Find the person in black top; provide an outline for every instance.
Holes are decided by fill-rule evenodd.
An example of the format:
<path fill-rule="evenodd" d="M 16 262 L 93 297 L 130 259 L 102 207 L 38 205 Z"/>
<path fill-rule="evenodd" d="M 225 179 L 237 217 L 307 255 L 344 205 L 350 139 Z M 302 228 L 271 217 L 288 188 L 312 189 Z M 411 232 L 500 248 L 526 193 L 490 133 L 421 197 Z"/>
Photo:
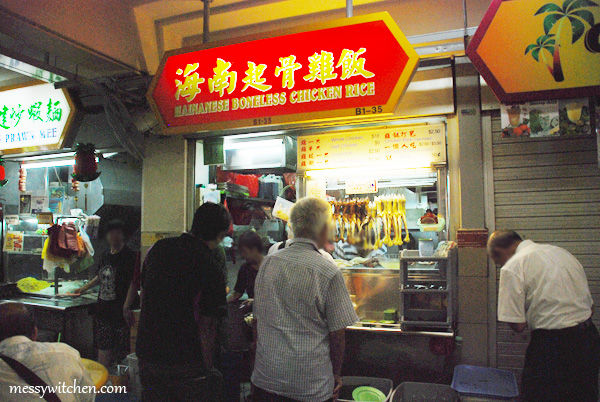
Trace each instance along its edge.
<path fill-rule="evenodd" d="M 222 387 L 206 378 L 219 378 L 214 366 L 216 328 L 218 320 L 226 314 L 226 286 L 223 273 L 225 263 L 219 245 L 228 232 L 231 222 L 230 215 L 222 205 L 207 203 L 199 207 L 194 217 L 191 231 L 175 238 L 161 239 L 149 250 L 143 265 L 141 275 L 142 301 L 136 348 L 136 353 L 139 359 L 143 401 L 175 400 L 222 401 Z"/>
<path fill-rule="evenodd" d="M 118 360 L 125 356 L 128 350 L 128 343 L 129 334 L 128 327 L 124 319 L 122 311 L 133 276 L 136 262 L 136 253 L 126 246 L 125 224 L 119 220 L 113 220 L 108 223 L 105 230 L 106 240 L 110 248 L 101 256 L 98 266 L 97 275 L 87 284 L 74 292 L 80 294 L 99 283 L 98 300 L 94 323 L 94 342 L 98 352 L 98 361 L 106 367 L 110 367 L 114 360 Z"/>
<path fill-rule="evenodd" d="M 228 302 L 234 302 L 240 299 L 245 292 L 248 296 L 248 304 L 251 303 L 254 297 L 254 285 L 259 268 L 263 260 L 264 245 L 260 236 L 255 231 L 247 231 L 241 235 L 238 241 L 238 249 L 245 262 L 239 269 L 236 283 L 234 287 L 234 291 L 228 296 Z"/>

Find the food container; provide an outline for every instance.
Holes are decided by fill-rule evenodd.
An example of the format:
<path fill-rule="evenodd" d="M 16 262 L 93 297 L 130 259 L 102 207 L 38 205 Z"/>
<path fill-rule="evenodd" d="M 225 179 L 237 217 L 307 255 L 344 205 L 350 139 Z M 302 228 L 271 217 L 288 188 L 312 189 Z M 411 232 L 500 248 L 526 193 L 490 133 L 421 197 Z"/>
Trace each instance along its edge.
<path fill-rule="evenodd" d="M 128 393 L 136 399 L 133 400 L 141 400 L 141 393 L 142 389 L 140 380 L 139 369 L 139 361 L 137 356 L 134 352 L 126 357 L 128 369 L 127 371 L 129 376 L 128 387 Z"/>
<path fill-rule="evenodd" d="M 454 373 L 451 387 L 459 393 L 461 401 L 481 402 L 498 401 L 515 400 L 519 395 L 518 385 L 515 376 L 511 371 L 492 368 L 467 365 L 459 365 L 454 368 Z"/>
<path fill-rule="evenodd" d="M 397 320 L 397 310 L 395 309 L 388 309 L 384 311 L 384 321 L 389 321 L 396 322 Z"/>
<path fill-rule="evenodd" d="M 433 255 L 434 253 L 434 247 L 433 240 L 431 239 L 419 239 L 418 247 L 419 249 L 419 253 L 421 257 L 428 257 Z"/>
<path fill-rule="evenodd" d="M 421 218 L 418 219 L 417 224 L 421 232 L 440 232 L 444 230 L 446 226 L 446 224 L 445 220 L 442 216 L 438 215 L 438 223 L 436 224 L 431 224 L 421 223 Z"/>
<path fill-rule="evenodd" d="M 113 367 L 112 366 L 109 372 L 108 378 L 112 384 L 112 385 L 117 386 L 127 386 L 129 381 L 128 372 L 129 367 L 125 365 L 117 365 Z"/>
<path fill-rule="evenodd" d="M 392 269 L 399 270 L 400 268 L 400 262 L 398 254 L 388 254 L 390 255 L 385 255 L 377 258 L 378 261 L 381 266 L 386 269 Z"/>

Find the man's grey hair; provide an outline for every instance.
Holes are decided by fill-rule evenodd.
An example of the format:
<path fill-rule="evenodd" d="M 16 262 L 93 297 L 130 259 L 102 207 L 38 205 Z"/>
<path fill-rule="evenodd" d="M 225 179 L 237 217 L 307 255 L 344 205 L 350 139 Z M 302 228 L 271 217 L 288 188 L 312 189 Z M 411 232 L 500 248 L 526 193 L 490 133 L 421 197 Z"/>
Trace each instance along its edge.
<path fill-rule="evenodd" d="M 323 229 L 330 222 L 332 213 L 330 204 L 324 200 L 317 198 L 303 198 L 296 203 L 293 207 L 290 214 L 290 225 L 295 238 L 307 238 L 312 240 L 316 240 Z"/>
<path fill-rule="evenodd" d="M 506 249 L 514 244 L 522 241 L 522 237 L 516 232 L 511 230 L 498 230 L 493 232 L 488 241 L 488 250 L 492 250 L 496 248 Z"/>

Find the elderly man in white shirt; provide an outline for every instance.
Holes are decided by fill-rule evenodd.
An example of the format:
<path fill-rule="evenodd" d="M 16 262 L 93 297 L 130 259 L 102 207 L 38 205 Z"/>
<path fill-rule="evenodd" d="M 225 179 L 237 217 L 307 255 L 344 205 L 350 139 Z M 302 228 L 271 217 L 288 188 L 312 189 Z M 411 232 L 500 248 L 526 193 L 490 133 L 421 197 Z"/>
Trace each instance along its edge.
<path fill-rule="evenodd" d="M 251 381 L 254 386 L 253 400 L 259 402 L 277 402 L 300 401 L 319 402 L 336 400 L 341 388 L 341 377 L 345 340 L 345 328 L 358 321 L 340 270 L 318 251 L 328 242 L 331 207 L 327 202 L 316 198 L 306 198 L 297 202 L 289 215 L 294 238 L 288 246 L 265 258 L 256 278 L 254 310 L 257 342 L 255 363 Z"/>
<path fill-rule="evenodd" d="M 25 402 L 45 400 L 49 402 L 95 401 L 94 385 L 87 371 L 82 365 L 78 351 L 63 343 L 50 343 L 36 342 L 37 330 L 34 320 L 31 314 L 23 304 L 12 302 L 0 303 L 0 400 Z M 76 390 L 75 386 L 81 387 Z"/>
<path fill-rule="evenodd" d="M 515 231 L 495 231 L 488 241 L 488 252 L 497 265 L 502 265 L 498 299 L 498 320 L 509 324 L 514 331 L 521 332 L 527 327 L 532 331 L 522 376 L 522 401 L 598 401 L 598 378 L 600 363 L 600 336 L 591 319 L 593 303 L 584 269 L 574 256 L 564 249 L 523 239 Z"/>

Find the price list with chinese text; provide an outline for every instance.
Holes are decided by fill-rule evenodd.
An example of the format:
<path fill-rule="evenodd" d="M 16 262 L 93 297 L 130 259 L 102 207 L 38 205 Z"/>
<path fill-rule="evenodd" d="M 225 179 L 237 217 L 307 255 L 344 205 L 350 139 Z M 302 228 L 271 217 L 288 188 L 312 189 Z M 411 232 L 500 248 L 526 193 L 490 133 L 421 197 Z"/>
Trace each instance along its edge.
<path fill-rule="evenodd" d="M 388 168 L 413 168 L 428 167 L 432 164 L 446 163 L 445 125 L 441 124 L 416 126 L 412 127 L 401 126 L 370 129 L 330 134 L 303 136 L 298 138 L 298 171 L 365 167 Z"/>

